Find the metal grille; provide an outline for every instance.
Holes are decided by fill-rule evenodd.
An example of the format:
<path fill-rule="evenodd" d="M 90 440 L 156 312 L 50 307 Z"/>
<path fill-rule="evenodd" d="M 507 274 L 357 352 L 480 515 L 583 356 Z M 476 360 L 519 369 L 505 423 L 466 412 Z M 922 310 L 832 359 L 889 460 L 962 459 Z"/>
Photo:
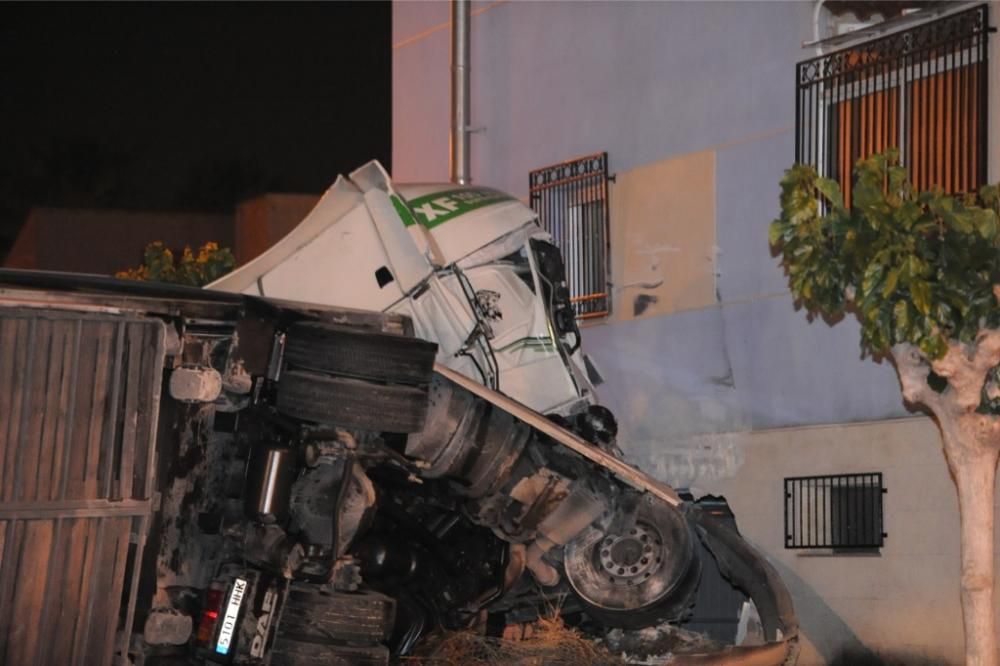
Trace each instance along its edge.
<path fill-rule="evenodd" d="M 0 593 L 0 664 L 110 664 L 115 650 L 125 651 L 131 623 L 137 594 L 137 564 L 141 559 L 150 520 L 155 438 L 164 353 L 164 331 L 160 322 L 118 316 L 10 308 L 0 312 Z"/>
<path fill-rule="evenodd" d="M 851 474 L 786 478 L 784 482 L 785 521 L 785 547 L 790 549 L 819 548 L 850 549 L 869 549 L 882 547 L 886 535 L 883 531 L 883 494 L 887 491 L 882 487 L 882 473 Z"/>
<path fill-rule="evenodd" d="M 987 5 L 983 5 L 912 28 L 802 62 L 797 65 L 796 124 L 796 162 L 815 166 L 820 174 L 840 182 L 846 201 L 850 201 L 852 167 L 857 160 L 892 147 L 899 148 L 902 163 L 908 167 L 911 181 L 919 190 L 937 186 L 950 193 L 974 192 L 987 181 L 988 118 Z"/>
<path fill-rule="evenodd" d="M 610 302 L 608 292 L 609 254 L 608 157 L 606 151 L 532 171 L 529 175 L 530 206 L 538 213 L 541 225 L 553 236 L 553 241 L 563 254 L 567 282 L 576 317 L 582 319 L 602 317 L 609 314 Z"/>

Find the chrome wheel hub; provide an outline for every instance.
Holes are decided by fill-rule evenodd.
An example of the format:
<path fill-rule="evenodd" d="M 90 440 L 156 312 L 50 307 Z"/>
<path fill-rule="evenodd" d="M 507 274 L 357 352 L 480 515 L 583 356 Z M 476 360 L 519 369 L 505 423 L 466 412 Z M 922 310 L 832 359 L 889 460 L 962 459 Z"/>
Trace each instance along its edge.
<path fill-rule="evenodd" d="M 597 554 L 603 572 L 609 576 L 611 582 L 626 581 L 648 578 L 662 558 L 662 540 L 656 532 L 646 525 L 638 523 L 624 535 L 606 535 L 597 546 Z"/>

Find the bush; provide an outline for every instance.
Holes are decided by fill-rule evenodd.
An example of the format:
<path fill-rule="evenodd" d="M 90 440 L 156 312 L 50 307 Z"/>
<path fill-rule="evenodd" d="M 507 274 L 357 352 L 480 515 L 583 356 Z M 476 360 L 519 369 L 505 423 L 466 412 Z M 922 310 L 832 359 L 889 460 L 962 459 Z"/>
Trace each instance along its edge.
<path fill-rule="evenodd" d="M 235 258 L 229 248 L 220 248 L 216 242 L 205 243 L 195 256 L 190 247 L 185 247 L 178 262 L 175 258 L 175 254 L 160 241 L 155 241 L 146 246 L 143 255 L 143 262 L 140 266 L 117 272 L 114 277 L 124 279 L 172 283 L 200 287 L 213 281 L 231 271 L 236 265 Z"/>

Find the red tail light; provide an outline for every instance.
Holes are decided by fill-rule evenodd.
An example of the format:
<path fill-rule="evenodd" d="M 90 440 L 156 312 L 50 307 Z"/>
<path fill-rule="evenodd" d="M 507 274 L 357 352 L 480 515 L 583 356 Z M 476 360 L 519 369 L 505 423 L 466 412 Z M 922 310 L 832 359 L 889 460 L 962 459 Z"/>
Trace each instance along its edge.
<path fill-rule="evenodd" d="M 206 594 L 206 600 L 199 624 L 197 634 L 197 642 L 203 645 L 208 644 L 212 639 L 218 619 L 223 596 L 223 590 L 217 589 L 209 589 Z"/>

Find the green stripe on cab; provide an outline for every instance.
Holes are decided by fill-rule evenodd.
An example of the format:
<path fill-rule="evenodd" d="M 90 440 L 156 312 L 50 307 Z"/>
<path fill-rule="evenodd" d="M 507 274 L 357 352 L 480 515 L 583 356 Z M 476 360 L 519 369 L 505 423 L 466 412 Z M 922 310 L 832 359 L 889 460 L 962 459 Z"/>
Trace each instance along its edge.
<path fill-rule="evenodd" d="M 409 211 L 413 214 L 405 215 L 400 209 L 402 202 L 397 203 L 397 198 L 393 196 L 393 202 L 407 227 L 418 222 L 426 228 L 430 229 L 476 209 L 506 201 L 516 201 L 513 197 L 500 191 L 489 188 L 465 188 L 438 192 L 422 196 L 409 201 Z"/>

